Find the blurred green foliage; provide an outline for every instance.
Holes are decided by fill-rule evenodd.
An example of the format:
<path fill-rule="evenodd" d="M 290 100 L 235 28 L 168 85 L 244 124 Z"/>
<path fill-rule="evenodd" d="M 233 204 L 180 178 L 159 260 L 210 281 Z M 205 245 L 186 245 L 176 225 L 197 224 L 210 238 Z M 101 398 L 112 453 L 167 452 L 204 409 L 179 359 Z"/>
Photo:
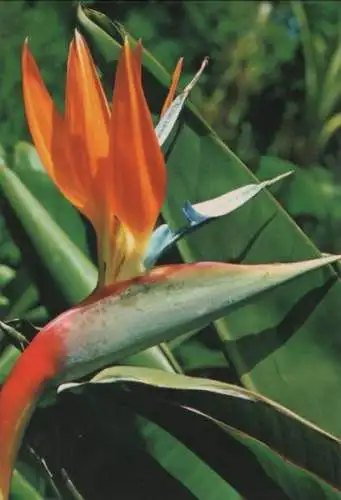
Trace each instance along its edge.
<path fill-rule="evenodd" d="M 185 56 L 185 69 L 182 82 L 188 81 L 206 54 L 210 57 L 210 63 L 198 87 L 193 92 L 193 99 L 208 122 L 239 156 L 252 167 L 256 167 L 261 155 L 268 154 L 279 156 L 301 166 L 308 167 L 317 162 L 336 170 L 339 159 L 339 135 L 333 127 L 333 137 L 319 146 L 315 127 L 321 129 L 324 123 L 319 120 L 313 102 L 306 97 L 310 94 L 309 83 L 304 79 L 308 64 L 301 21 L 293 3 L 260 1 L 212 2 L 164 2 L 148 0 L 144 2 L 84 2 L 94 8 L 121 22 L 134 37 L 141 37 L 145 45 L 170 72 L 181 55 Z M 76 2 L 19 1 L 13 2 L 1 2 L 0 36 L 3 41 L 0 51 L 0 62 L 2 70 L 0 142 L 6 146 L 27 137 L 20 95 L 20 53 L 23 40 L 28 36 L 48 87 L 62 105 L 63 83 L 67 45 L 74 18 Z M 338 2 L 303 3 L 306 20 L 316 53 L 324 60 L 324 68 L 318 68 L 323 75 L 328 69 L 328 62 L 340 48 L 339 21 L 341 8 Z M 340 105 L 338 93 L 332 104 L 336 109 Z M 321 91 L 314 100 L 322 101 Z"/>
<path fill-rule="evenodd" d="M 299 17 L 294 2 L 270 2 L 266 1 L 234 2 L 148 2 L 129 4 L 123 2 L 107 5 L 102 2 L 94 2 L 95 7 L 104 10 L 112 18 L 118 18 L 135 37 L 142 37 L 145 44 L 170 71 L 177 57 L 184 55 L 186 63 L 184 80 L 188 79 L 198 66 L 205 55 L 209 55 L 211 61 L 199 88 L 195 89 L 193 98 L 203 115 L 218 133 L 241 158 L 251 166 L 255 166 L 261 155 L 270 153 L 292 161 L 296 164 L 308 167 L 313 163 L 320 162 L 335 169 L 339 159 L 339 140 L 336 136 L 331 144 L 324 143 L 319 149 L 318 136 L 324 124 L 315 103 L 309 98 L 311 82 L 306 80 L 305 74 L 311 64 L 307 56 L 305 40 L 310 36 L 314 60 L 320 58 L 324 64 L 316 68 L 318 79 L 315 101 L 321 102 L 330 89 L 323 90 L 323 80 L 329 69 L 329 63 L 340 48 L 340 5 L 336 2 L 304 2 L 302 9 L 306 18 L 306 27 Z M 338 91 L 332 107 L 341 105 Z"/>
<path fill-rule="evenodd" d="M 64 75 L 66 66 L 67 46 L 66 26 L 59 11 L 52 2 L 41 2 L 34 4 L 20 0 L 12 2 L 4 1 L 0 2 L 1 15 L 0 20 L 0 63 L 1 71 L 0 94 L 0 119 L 1 123 L 0 140 L 2 145 L 6 147 L 12 146 L 20 139 L 29 137 L 24 117 L 21 89 L 21 74 L 20 65 L 22 45 L 26 37 L 29 37 L 30 45 L 39 62 L 44 80 L 60 106 L 63 100 L 63 80 L 56 75 Z"/>
<path fill-rule="evenodd" d="M 264 140 L 262 132 L 274 115 L 274 111 L 269 109 L 267 120 L 263 109 L 262 116 L 262 123 L 254 127 L 254 117 L 250 116 L 256 97 L 266 98 L 267 88 L 271 85 L 275 85 L 283 98 L 285 89 L 281 83 L 281 71 L 283 64 L 293 61 L 298 44 L 298 37 L 292 35 L 287 25 L 287 18 L 291 11 L 288 3 L 275 7 L 269 2 L 168 2 L 158 3 L 149 1 L 142 3 L 129 4 L 122 2 L 109 5 L 96 1 L 94 8 L 102 9 L 112 18 L 118 18 L 135 37 L 141 37 L 145 44 L 166 67 L 170 72 L 177 58 L 183 55 L 185 59 L 185 69 L 183 81 L 187 81 L 199 65 L 204 56 L 210 56 L 210 63 L 198 87 L 193 91 L 193 99 L 207 120 L 224 140 L 246 161 L 254 160 L 264 147 L 259 147 Z"/>

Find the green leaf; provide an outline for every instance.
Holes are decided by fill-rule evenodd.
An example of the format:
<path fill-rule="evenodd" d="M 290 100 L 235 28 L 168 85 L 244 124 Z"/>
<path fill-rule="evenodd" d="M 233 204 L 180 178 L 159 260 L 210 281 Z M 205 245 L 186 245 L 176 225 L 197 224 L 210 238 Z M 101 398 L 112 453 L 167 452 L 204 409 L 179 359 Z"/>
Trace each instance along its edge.
<path fill-rule="evenodd" d="M 113 489 L 119 498 L 135 499 L 146 498 L 158 498 L 186 500 L 218 500 L 223 499 L 242 500 L 231 486 L 197 455 L 168 432 L 149 420 L 137 415 L 126 404 L 120 405 L 118 400 L 110 394 L 108 398 L 100 398 L 98 394 L 85 392 L 80 400 L 69 391 L 58 397 L 64 403 L 73 403 L 70 410 L 80 408 L 79 416 L 82 420 L 89 419 L 89 423 L 96 433 L 91 449 L 92 452 L 100 455 L 101 468 L 110 469 L 110 477 L 101 482 L 101 498 L 110 498 Z M 110 493 L 105 494 L 106 484 L 110 486 Z M 76 417 L 77 430 L 81 426 Z M 94 479 L 94 491 L 97 491 L 96 481 Z M 129 482 L 125 481 L 128 473 Z"/>
<path fill-rule="evenodd" d="M 280 186 L 276 193 L 277 199 L 300 225 L 303 230 L 317 244 L 323 245 L 323 248 L 331 251 L 339 247 L 339 240 L 338 236 L 341 223 L 341 190 L 336 178 L 333 173 L 322 167 L 314 166 L 307 169 L 296 169 L 295 173 L 287 183 Z M 256 172 L 261 177 L 292 169 L 294 165 L 290 162 L 274 157 L 267 156 L 262 158 Z"/>
<path fill-rule="evenodd" d="M 60 386 L 60 392 L 69 388 L 76 392 L 88 390 L 104 395 L 111 390 L 110 386 L 118 385 L 120 391 L 113 392 L 114 396 L 123 390 L 125 394 L 124 401 L 153 420 L 162 425 L 170 432 L 179 433 L 178 422 L 171 417 L 183 413 L 183 423 L 194 414 L 197 420 L 203 419 L 203 425 L 212 430 L 212 435 L 205 433 L 205 440 L 200 439 L 200 424 L 194 433 L 199 441 L 206 441 L 209 449 L 209 439 L 220 434 L 222 439 L 214 441 L 215 453 L 222 460 L 231 456 L 231 450 L 225 446 L 230 442 L 236 441 L 248 450 L 256 462 L 272 480 L 291 499 L 323 498 L 328 499 L 341 498 L 341 492 L 339 472 L 341 470 L 340 455 L 341 442 L 337 439 L 277 404 L 259 395 L 233 385 L 206 379 L 188 377 L 145 368 L 116 367 L 102 371 L 89 382 Z M 239 484 L 239 492 L 247 497 L 254 479 L 248 475 L 249 484 L 244 487 L 238 483 L 237 470 L 226 471 L 226 476 L 235 487 Z M 241 454 L 234 458 L 242 469 L 246 471 L 250 460 L 250 454 Z M 204 445 L 195 446 L 191 437 L 193 451 L 204 453 Z M 206 457 L 209 465 L 213 466 L 214 457 L 207 452 Z M 188 426 L 183 429 L 182 437 L 189 430 Z M 173 407 L 179 408 L 174 412 Z"/>
<path fill-rule="evenodd" d="M 341 400 L 338 389 L 341 379 L 341 366 L 338 354 L 341 350 L 341 339 L 339 334 L 341 285 L 335 278 L 335 273 L 330 269 L 324 269 L 246 304 L 233 310 L 228 317 L 216 323 L 216 328 L 225 349 L 245 385 L 277 401 L 336 435 L 341 435 Z M 320 253 L 278 204 L 270 194 L 263 192 L 250 204 L 202 229 L 199 235 L 193 234 L 178 245 L 183 257 L 190 261 L 212 260 L 250 263 L 281 262 L 319 257 Z M 186 200 L 198 202 L 213 198 L 242 185 L 255 182 L 255 178 L 235 155 L 219 140 L 188 103 L 184 110 L 181 122 L 173 138 L 169 140 L 167 149 L 168 183 L 168 198 L 163 211 L 166 221 L 174 227 L 180 227 L 183 223 L 181 208 Z M 81 28 L 91 47 L 108 85 L 112 85 L 113 64 L 118 54 L 118 43 L 80 10 L 78 18 Z M 154 113 L 158 114 L 170 80 L 164 69 L 146 52 L 144 58 L 145 69 L 144 80 L 146 93 Z M 90 18 L 98 20 L 93 11 Z"/>
<path fill-rule="evenodd" d="M 17 471 L 14 471 L 11 488 L 11 500 L 43 500 L 44 498 L 31 484 L 24 476 Z"/>
<path fill-rule="evenodd" d="M 0 183 L 3 193 L 11 208 L 20 221 L 32 244 L 36 253 L 44 263 L 69 305 L 73 305 L 81 300 L 92 291 L 96 283 L 96 270 L 83 253 L 68 237 L 58 224 L 54 221 L 46 210 L 18 178 L 15 173 L 2 165 L 0 175 Z"/>
<path fill-rule="evenodd" d="M 225 357 L 221 350 L 216 347 L 215 349 L 207 347 L 204 342 L 199 340 L 199 335 L 194 338 L 185 340 L 187 341 L 180 344 L 171 345 L 173 351 L 180 361 L 185 373 L 194 372 L 199 373 L 207 372 L 207 371 L 220 369 L 226 371 L 227 367 L 227 362 Z"/>
<path fill-rule="evenodd" d="M 219 500 L 222 498 L 226 498 L 230 500 L 242 500 L 239 494 L 211 468 L 192 451 L 177 439 L 170 433 L 150 420 L 137 415 L 136 422 L 141 434 L 145 439 L 146 447 L 151 456 L 168 472 L 192 492 L 196 499 L 201 500 Z"/>
<path fill-rule="evenodd" d="M 159 346 L 153 346 L 145 350 L 132 355 L 120 361 L 121 364 L 126 364 L 134 366 L 143 366 L 173 372 L 182 373 L 182 368 L 178 363 L 176 359 L 168 348 L 166 344 Z"/>

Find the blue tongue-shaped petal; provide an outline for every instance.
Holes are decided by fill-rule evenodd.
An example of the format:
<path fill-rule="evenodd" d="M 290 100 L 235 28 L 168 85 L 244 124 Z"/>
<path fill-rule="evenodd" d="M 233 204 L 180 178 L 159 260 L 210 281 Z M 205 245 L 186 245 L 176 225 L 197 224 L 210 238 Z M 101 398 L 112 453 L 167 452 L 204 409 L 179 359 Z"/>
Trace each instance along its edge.
<path fill-rule="evenodd" d="M 186 218 L 190 225 L 191 226 L 197 226 L 211 218 L 214 218 L 203 214 L 200 214 L 189 201 L 186 201 L 182 210 Z"/>
<path fill-rule="evenodd" d="M 161 224 L 153 233 L 150 242 L 144 257 L 144 265 L 146 269 L 151 269 L 163 253 L 169 248 L 177 241 L 176 234 L 169 228 L 167 224 Z"/>
<path fill-rule="evenodd" d="M 293 171 L 289 171 L 272 179 L 261 182 L 258 184 L 252 184 L 241 187 L 216 198 L 203 202 L 192 205 L 187 201 L 184 207 L 183 211 L 189 223 L 199 223 L 209 219 L 219 217 L 230 213 L 243 205 L 255 196 L 265 187 L 267 187 L 288 176 L 293 173 Z"/>
<path fill-rule="evenodd" d="M 149 245 L 145 254 L 144 261 L 144 265 L 146 269 L 151 269 L 156 263 L 163 253 L 170 249 L 177 241 L 194 230 L 199 226 L 197 225 L 189 225 L 182 228 L 176 231 L 172 231 L 167 224 L 161 224 L 153 233 Z"/>
<path fill-rule="evenodd" d="M 165 251 L 169 249 L 180 239 L 184 236 L 198 229 L 204 224 L 219 217 L 229 214 L 243 205 L 259 193 L 263 188 L 271 185 L 293 173 L 293 171 L 289 171 L 272 179 L 264 181 L 258 184 L 252 184 L 241 187 L 219 197 L 203 202 L 192 205 L 188 200 L 182 210 L 188 222 L 188 225 L 174 232 L 165 224 L 158 227 L 153 233 L 145 255 L 144 262 L 146 269 L 151 269 Z"/>

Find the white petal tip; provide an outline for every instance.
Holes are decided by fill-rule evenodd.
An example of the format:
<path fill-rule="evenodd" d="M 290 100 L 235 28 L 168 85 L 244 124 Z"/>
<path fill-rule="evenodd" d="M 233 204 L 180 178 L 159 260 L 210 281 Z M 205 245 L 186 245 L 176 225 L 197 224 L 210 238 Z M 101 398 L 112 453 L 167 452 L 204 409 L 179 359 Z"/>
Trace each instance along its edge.
<path fill-rule="evenodd" d="M 183 94 L 187 96 L 189 93 L 193 88 L 195 86 L 204 70 L 208 64 L 209 60 L 210 59 L 206 56 L 202 62 L 202 63 L 199 69 L 193 78 L 190 82 L 185 88 L 183 92 Z"/>
<path fill-rule="evenodd" d="M 272 185 L 285 178 L 293 174 L 294 173 L 294 169 L 290 171 L 286 172 L 277 176 L 274 178 L 262 182 L 260 183 L 264 186 L 268 186 Z"/>
<path fill-rule="evenodd" d="M 82 384 L 79 383 L 64 383 L 57 387 L 57 394 L 59 394 L 64 391 L 67 390 L 74 389 L 72 388 L 78 387 Z"/>

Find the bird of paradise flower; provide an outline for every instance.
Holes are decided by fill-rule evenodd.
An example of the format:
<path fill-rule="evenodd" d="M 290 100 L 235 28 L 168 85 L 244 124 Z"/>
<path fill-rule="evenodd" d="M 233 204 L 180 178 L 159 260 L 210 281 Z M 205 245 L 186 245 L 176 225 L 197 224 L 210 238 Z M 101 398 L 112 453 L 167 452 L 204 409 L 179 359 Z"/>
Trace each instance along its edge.
<path fill-rule="evenodd" d="M 12 469 L 24 431 L 37 400 L 46 389 L 87 374 L 132 353 L 174 337 L 223 315 L 229 306 L 311 270 L 337 260 L 340 256 L 331 256 L 297 263 L 250 266 L 210 262 L 164 266 L 151 269 L 163 251 L 185 235 L 208 221 L 231 212 L 252 198 L 264 187 L 283 177 L 243 187 L 216 199 L 194 205 L 187 203 L 184 210 L 189 225 L 174 233 L 165 224 L 152 232 L 165 197 L 166 171 L 161 146 L 171 131 L 189 92 L 198 79 L 206 62 L 184 92 L 174 99 L 182 65 L 181 58 L 174 72 L 171 86 L 158 125 L 154 127 L 141 82 L 141 61 L 143 50 L 141 42 L 133 49 L 125 38 L 117 68 L 111 110 L 108 104 L 93 61 L 86 44 L 80 34 L 76 33 L 69 50 L 64 117 L 59 114 L 41 78 L 39 70 L 26 42 L 24 46 L 22 59 L 24 104 L 31 135 L 41 159 L 50 176 L 68 200 L 88 218 L 96 231 L 99 263 L 99 276 L 97 288 L 86 300 L 57 317 L 42 329 L 19 358 L 0 393 L 0 500 L 8 499 Z"/>

